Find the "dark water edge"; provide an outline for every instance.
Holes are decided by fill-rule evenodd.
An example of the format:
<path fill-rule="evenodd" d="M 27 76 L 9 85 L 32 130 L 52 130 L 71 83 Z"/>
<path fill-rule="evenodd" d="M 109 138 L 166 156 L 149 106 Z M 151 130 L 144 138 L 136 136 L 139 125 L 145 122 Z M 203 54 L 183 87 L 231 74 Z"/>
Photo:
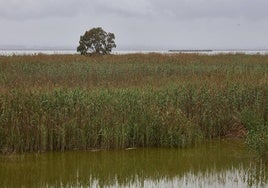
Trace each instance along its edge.
<path fill-rule="evenodd" d="M 0 183 L 1 187 L 268 187 L 268 161 L 257 157 L 240 141 L 218 141 L 207 142 L 191 148 L 177 149 L 142 148 L 127 150 L 99 151 L 85 151 L 55 152 L 39 154 L 35 153 L 30 154 L 16 155 L 0 156 Z"/>

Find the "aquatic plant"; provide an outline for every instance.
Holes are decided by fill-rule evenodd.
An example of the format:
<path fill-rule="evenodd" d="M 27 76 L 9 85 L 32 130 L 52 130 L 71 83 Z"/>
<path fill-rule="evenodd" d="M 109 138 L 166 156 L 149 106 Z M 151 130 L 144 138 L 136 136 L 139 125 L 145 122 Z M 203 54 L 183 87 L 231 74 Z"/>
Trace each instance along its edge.
<path fill-rule="evenodd" d="M 268 147 L 261 143 L 266 143 L 267 133 L 263 132 L 267 126 L 267 89 L 268 56 L 248 55 L 239 54 L 233 55 L 218 55 L 212 56 L 193 54 L 176 54 L 172 55 L 150 54 L 134 54 L 130 55 L 114 55 L 88 58 L 74 55 L 46 55 L 24 56 L 0 57 L 0 149 L 2 153 L 11 152 L 56 151 L 83 149 L 104 149 L 138 147 L 187 147 L 205 139 L 224 138 L 229 135 L 236 137 L 241 134 L 234 134 L 234 130 L 241 130 L 246 132 L 249 145 L 256 142 L 256 149 Z M 245 115 L 250 109 L 254 109 L 254 113 L 263 123 L 249 123 L 252 117 Z M 264 140 L 254 139 L 259 137 L 259 133 L 264 134 Z"/>
<path fill-rule="evenodd" d="M 267 117 L 268 115 L 267 110 L 268 106 L 266 103 L 264 107 L 264 112 L 263 114 L 255 112 L 255 111 L 251 109 L 247 109 L 243 112 L 242 113 L 242 121 L 243 123 L 246 127 L 248 131 L 247 136 L 246 142 L 252 149 L 256 150 L 259 154 L 267 157 L 268 155 L 268 124 Z"/>

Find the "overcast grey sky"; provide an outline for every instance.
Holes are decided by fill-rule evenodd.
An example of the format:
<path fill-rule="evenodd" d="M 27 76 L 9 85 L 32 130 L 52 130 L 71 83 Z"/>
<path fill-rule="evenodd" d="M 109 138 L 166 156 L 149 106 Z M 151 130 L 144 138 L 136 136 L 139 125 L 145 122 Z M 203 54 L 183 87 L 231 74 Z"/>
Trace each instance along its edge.
<path fill-rule="evenodd" d="M 7 45 L 42 46 L 57 47 L 61 46 L 77 48 L 79 38 L 87 29 L 100 26 L 106 31 L 115 33 L 117 46 L 119 50 L 126 49 L 130 50 L 139 49 L 163 50 L 168 49 L 184 49 L 188 48 L 211 49 L 222 49 L 226 48 L 231 49 L 239 48 L 248 49 L 264 48 L 268 49 L 268 0 L 0 0 L 0 46 Z"/>

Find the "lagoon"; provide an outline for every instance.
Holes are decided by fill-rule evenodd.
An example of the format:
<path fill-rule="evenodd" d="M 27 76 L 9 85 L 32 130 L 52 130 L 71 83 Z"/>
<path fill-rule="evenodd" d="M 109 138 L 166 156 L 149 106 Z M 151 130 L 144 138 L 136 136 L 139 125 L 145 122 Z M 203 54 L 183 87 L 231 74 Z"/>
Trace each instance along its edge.
<path fill-rule="evenodd" d="M 106 150 L 82 151 L 54 152 L 49 153 L 31 154 L 0 156 L 0 183 L 1 187 L 147 187 L 241 187 L 268 187 L 268 163 L 264 159 L 258 158 L 240 141 L 216 140 L 218 141 L 210 141 L 188 148 L 181 149 L 173 148 L 135 148 L 123 150 L 104 151 Z"/>

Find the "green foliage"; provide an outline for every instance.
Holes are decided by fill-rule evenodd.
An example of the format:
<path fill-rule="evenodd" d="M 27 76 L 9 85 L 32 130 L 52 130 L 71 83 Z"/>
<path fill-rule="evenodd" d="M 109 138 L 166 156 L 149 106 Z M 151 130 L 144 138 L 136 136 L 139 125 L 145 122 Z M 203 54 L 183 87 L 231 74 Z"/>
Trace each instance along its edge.
<path fill-rule="evenodd" d="M 48 56 L 44 55 L 26 56 L 0 57 L 0 152 L 58 151 L 78 149 L 144 147 L 187 147 L 205 139 L 224 138 L 238 128 L 247 133 L 247 143 L 255 149 L 262 151 L 267 150 L 267 89 L 268 56 L 226 55 L 207 56 L 203 55 L 179 54 L 170 55 L 150 54 L 134 54 L 128 55 L 95 56 L 90 58 L 78 55 L 58 55 Z"/>
<path fill-rule="evenodd" d="M 89 53 L 104 54 L 108 54 L 113 50 L 111 49 L 116 47 L 115 41 L 114 43 L 115 35 L 112 33 L 108 33 L 104 31 L 101 27 L 96 27 L 98 28 L 93 28 L 90 30 L 86 31 L 84 35 L 80 37 L 79 45 L 77 48 L 77 52 L 79 52 L 83 55 L 85 55 Z"/>
<path fill-rule="evenodd" d="M 268 125 L 267 123 L 261 114 L 249 109 L 247 109 L 241 113 L 242 119 L 243 124 L 246 126 L 248 131 L 246 141 L 249 146 L 253 149 L 257 151 L 260 155 L 268 156 Z"/>
<path fill-rule="evenodd" d="M 2 148 L 8 148 L 12 151 L 22 152 L 31 151 L 45 151 L 102 148 L 108 149 L 112 148 L 145 147 L 184 147 L 192 145 L 204 139 L 224 137 L 237 122 L 233 114 L 239 112 L 245 97 L 252 103 L 246 103 L 248 108 L 254 108 L 259 115 L 263 112 L 259 107 L 263 103 L 255 98 L 264 95 L 259 87 L 253 87 L 236 86 L 230 85 L 220 90 L 211 87 L 188 84 L 182 87 L 170 86 L 158 90 L 154 90 L 149 88 L 141 90 L 137 89 L 100 89 L 96 90 L 70 89 L 53 90 L 49 92 L 34 91 L 29 93 L 14 90 L 8 95 L 0 94 L 0 105 L 2 113 L 0 121 L 2 136 L 5 140 L 1 142 Z M 259 135 L 260 132 L 267 143 L 267 132 L 263 132 L 260 125 L 243 119 L 248 122 L 247 127 L 256 127 Z M 246 94 L 240 91 L 247 91 Z M 246 111 L 247 107 L 241 110 Z M 254 91 L 255 95 L 251 95 Z"/>

